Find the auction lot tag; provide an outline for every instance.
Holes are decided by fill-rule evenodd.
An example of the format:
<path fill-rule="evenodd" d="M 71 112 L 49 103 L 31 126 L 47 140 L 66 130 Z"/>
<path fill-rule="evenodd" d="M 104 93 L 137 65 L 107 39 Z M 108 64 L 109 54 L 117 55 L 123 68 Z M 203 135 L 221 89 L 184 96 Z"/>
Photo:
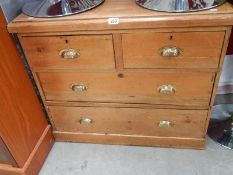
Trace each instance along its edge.
<path fill-rule="evenodd" d="M 108 18 L 108 24 L 110 25 L 114 25 L 119 24 L 119 18 Z"/>

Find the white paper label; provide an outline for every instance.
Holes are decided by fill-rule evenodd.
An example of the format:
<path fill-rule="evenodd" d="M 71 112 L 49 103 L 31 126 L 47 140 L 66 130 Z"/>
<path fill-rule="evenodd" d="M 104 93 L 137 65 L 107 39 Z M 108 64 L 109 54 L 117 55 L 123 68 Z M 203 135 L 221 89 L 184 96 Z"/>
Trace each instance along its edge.
<path fill-rule="evenodd" d="M 110 25 L 114 25 L 119 24 L 119 18 L 109 18 L 108 21 L 109 26 Z"/>
<path fill-rule="evenodd" d="M 218 11 L 218 9 L 210 9 L 210 11 Z"/>

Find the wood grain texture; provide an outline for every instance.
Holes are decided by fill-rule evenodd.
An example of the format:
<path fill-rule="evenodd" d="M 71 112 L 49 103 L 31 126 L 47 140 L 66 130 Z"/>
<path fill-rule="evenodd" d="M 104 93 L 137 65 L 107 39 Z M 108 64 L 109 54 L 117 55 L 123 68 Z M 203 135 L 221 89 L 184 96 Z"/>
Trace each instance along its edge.
<path fill-rule="evenodd" d="M 0 166 L 0 174 L 3 175 L 38 175 L 39 172 L 41 167 L 45 160 L 50 150 L 54 143 L 54 140 L 51 131 L 50 126 L 48 126 L 44 131 L 30 155 L 23 167 L 18 168 L 6 166 Z"/>
<path fill-rule="evenodd" d="M 205 138 L 190 138 L 168 137 L 160 137 L 152 136 L 154 137 L 124 135 L 116 134 L 118 135 L 110 134 L 97 134 L 83 133 L 61 132 L 54 131 L 53 133 L 56 141 L 65 141 L 78 142 L 89 143 L 110 144 L 117 144 L 128 145 L 149 146 L 166 147 L 183 148 L 204 149 L 205 147 Z"/>
<path fill-rule="evenodd" d="M 53 31 L 49 32 L 37 33 L 19 33 L 18 36 L 22 37 L 49 36 L 71 35 L 109 35 L 116 34 L 129 33 L 129 30 L 131 34 L 136 33 L 144 32 L 142 33 L 149 32 L 168 33 L 170 33 L 175 32 L 173 33 L 182 32 L 214 32 L 218 31 L 221 32 L 225 32 L 229 26 L 214 26 L 188 27 L 182 27 L 176 28 L 178 27 L 162 28 L 147 28 L 145 25 L 145 28 L 140 29 L 134 28 L 136 29 L 125 29 L 113 30 L 115 29 L 107 30 L 103 30 L 83 31 L 65 31 L 59 32 Z"/>
<path fill-rule="evenodd" d="M 205 123 L 207 116 L 207 111 L 197 110 L 175 110 L 151 109 L 129 108 L 118 108 L 96 107 L 68 107 L 50 106 L 50 109 L 55 126 L 57 131 L 68 132 L 90 133 L 111 134 L 135 135 L 148 136 L 176 137 L 190 137 L 197 138 L 204 137 Z M 162 128 L 158 126 L 161 121 L 170 121 L 173 125 L 169 128 Z M 82 119 L 86 118 L 91 119 L 93 123 L 88 125 L 80 123 Z"/>
<path fill-rule="evenodd" d="M 134 72 L 125 72 L 123 74 L 123 78 L 119 78 L 117 73 L 81 73 L 83 72 L 76 73 L 42 72 L 38 73 L 39 78 L 44 92 L 46 100 L 61 101 L 76 101 L 109 102 L 136 103 L 162 104 L 173 105 L 182 105 L 205 106 L 209 105 L 210 96 L 212 91 L 213 79 L 214 74 L 210 73 L 201 73 L 193 72 L 189 73 L 183 72 L 183 73 L 174 71 L 169 73 L 165 71 L 147 73 L 143 72 L 138 73 Z M 168 84 L 174 86 L 177 90 L 175 94 L 160 94 L 157 89 L 161 86 Z M 72 84 L 79 84 L 87 86 L 87 91 L 81 92 L 76 92 L 72 91 Z"/>
<path fill-rule="evenodd" d="M 112 39 L 111 35 L 81 35 L 77 36 L 58 36 L 36 37 L 22 37 L 21 40 L 22 45 L 32 69 L 35 70 L 43 68 L 46 69 L 87 69 L 91 70 L 96 69 L 114 69 L 115 67 L 114 53 Z M 59 55 L 60 51 L 65 49 L 73 49 L 77 51 L 80 55 L 77 59 L 69 59 L 63 58 Z"/>
<path fill-rule="evenodd" d="M 23 168 L 25 175 L 34 175 L 39 174 L 39 172 L 45 161 L 54 143 L 54 138 L 52 134 L 50 126 L 47 126 L 37 144 L 31 154 L 29 158 Z"/>
<path fill-rule="evenodd" d="M 168 109 L 193 110 L 208 110 L 209 108 L 209 106 L 193 106 L 175 105 L 166 105 L 150 104 L 132 103 L 121 103 L 97 102 L 82 102 L 74 101 L 76 102 L 58 101 L 47 101 L 47 105 L 50 106 L 54 106 L 79 107 L 101 107 L 120 108 L 134 108 L 153 109 L 164 109 L 164 110 Z"/>
<path fill-rule="evenodd" d="M 1 29 L 0 36 L 1 39 L 0 44 L 0 53 L 1 57 L 0 68 L 0 82 L 1 86 L 0 95 L 1 100 L 0 103 L 1 108 L 0 119 L 0 131 L 1 137 L 4 141 L 15 160 L 19 168 L 23 168 L 31 153 L 37 144 L 40 138 L 48 124 L 46 120 L 38 99 L 22 62 L 17 49 L 14 42 L 12 38 L 7 31 L 6 24 L 3 14 L 0 11 L 0 31 Z"/>
<path fill-rule="evenodd" d="M 182 32 L 178 33 L 174 32 L 167 33 L 147 32 L 142 32 L 138 33 L 134 33 L 122 34 L 123 56 L 124 64 L 125 68 L 185 68 L 214 68 L 214 69 L 218 68 L 219 59 L 225 34 L 225 32 Z M 164 57 L 160 55 L 160 49 L 171 46 L 179 48 L 182 52 L 180 56 L 174 57 Z"/>
<path fill-rule="evenodd" d="M 158 12 L 147 10 L 136 5 L 134 0 L 106 0 L 104 4 L 93 10 L 80 14 L 66 17 L 49 19 L 32 18 L 22 14 L 11 23 L 8 28 L 10 32 L 15 33 L 25 33 L 48 32 L 71 31 L 103 30 L 120 29 L 125 29 L 146 28 L 156 28 L 179 27 L 209 26 L 219 26 L 219 24 L 226 25 L 233 25 L 233 9 L 231 4 L 227 3 L 215 9 L 218 10 L 210 10 L 186 14 L 184 13 L 168 13 Z M 117 25 L 109 25 L 107 21 L 109 17 L 120 17 L 120 23 Z M 108 8 L 113 7 L 115 8 Z"/>
<path fill-rule="evenodd" d="M 0 174 L 3 175 L 25 175 L 22 169 L 21 168 L 17 168 L 6 166 L 0 166 Z"/>
<path fill-rule="evenodd" d="M 204 149 L 205 134 L 209 120 L 211 107 L 216 90 L 218 81 L 227 44 L 229 29 L 233 24 L 233 7 L 229 2 L 215 9 L 192 13 L 171 13 L 157 12 L 144 9 L 136 5 L 134 0 L 106 0 L 104 4 L 93 10 L 83 13 L 66 17 L 45 19 L 39 18 L 32 18 L 22 14 L 13 21 L 8 27 L 10 32 L 17 33 L 20 38 L 44 102 L 52 123 L 56 140 L 95 143 L 120 144 Z M 67 46 L 76 48 L 76 44 L 81 48 L 85 56 L 83 60 L 70 62 L 60 61 L 57 56 L 59 50 Z M 182 49 L 182 55 L 177 58 L 163 58 L 158 55 L 159 48 L 167 46 L 176 46 Z M 163 118 L 177 122 L 171 133 L 169 130 L 161 131 L 152 125 Z M 158 94 L 158 86 L 172 84 L 176 89 L 176 94 Z M 91 127 L 80 126 L 79 121 L 83 116 L 91 116 L 96 120 Z M 75 92 L 70 88 L 74 84 L 86 85 L 88 90 L 81 92 Z M 119 25 L 108 25 L 108 17 L 119 17 Z"/>
<path fill-rule="evenodd" d="M 114 46 L 115 56 L 116 66 L 116 70 L 121 71 L 124 69 L 123 58 L 122 42 L 122 38 L 121 34 L 113 34 L 113 40 Z"/>

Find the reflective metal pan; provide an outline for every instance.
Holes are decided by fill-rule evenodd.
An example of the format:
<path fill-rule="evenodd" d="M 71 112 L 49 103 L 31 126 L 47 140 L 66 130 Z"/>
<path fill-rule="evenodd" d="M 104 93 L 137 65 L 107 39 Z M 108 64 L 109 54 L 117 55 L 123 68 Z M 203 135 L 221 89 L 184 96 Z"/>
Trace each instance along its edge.
<path fill-rule="evenodd" d="M 37 17 L 57 17 L 70 15 L 83 12 L 94 8 L 103 3 L 105 1 L 103 0 L 31 0 L 26 2 L 22 9 L 22 11 L 26 14 L 30 16 Z"/>
<path fill-rule="evenodd" d="M 221 5 L 227 1 L 225 0 L 136 0 L 136 3 L 142 7 L 152 10 L 166 12 L 192 12 L 197 11 L 210 9 L 218 6 Z"/>

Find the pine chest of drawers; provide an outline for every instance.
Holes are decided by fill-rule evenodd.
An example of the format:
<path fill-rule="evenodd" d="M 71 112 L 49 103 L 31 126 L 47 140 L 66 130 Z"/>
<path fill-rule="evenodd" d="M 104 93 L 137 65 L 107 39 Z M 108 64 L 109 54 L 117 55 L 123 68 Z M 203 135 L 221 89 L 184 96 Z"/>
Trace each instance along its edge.
<path fill-rule="evenodd" d="M 28 62 L 49 116 L 54 135 L 57 141 L 68 141 L 98 143 L 155 146 L 204 149 L 206 133 L 216 90 L 224 58 L 233 21 L 233 8 L 228 2 L 217 9 L 187 14 L 180 14 L 155 12 L 138 7 L 133 0 L 107 0 L 103 5 L 91 11 L 69 17 L 46 19 L 28 17 L 22 14 L 8 26 L 10 32 L 17 33 Z M 111 18 L 120 20 L 118 24 L 109 24 Z"/>

